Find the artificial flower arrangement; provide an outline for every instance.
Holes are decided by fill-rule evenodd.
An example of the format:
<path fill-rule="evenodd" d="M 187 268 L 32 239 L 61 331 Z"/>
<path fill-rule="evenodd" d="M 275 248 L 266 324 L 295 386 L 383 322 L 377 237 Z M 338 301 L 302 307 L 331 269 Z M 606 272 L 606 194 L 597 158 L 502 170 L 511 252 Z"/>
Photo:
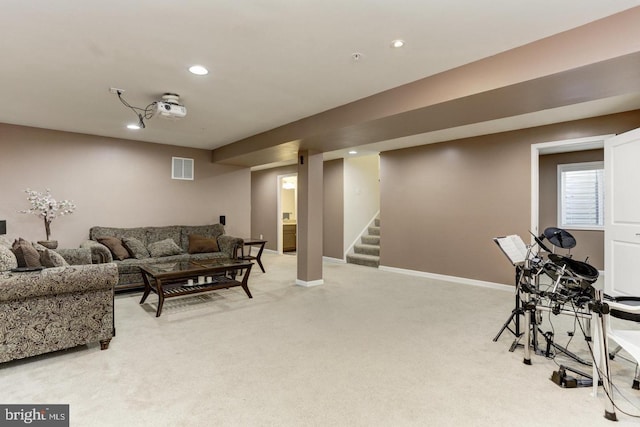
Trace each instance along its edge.
<path fill-rule="evenodd" d="M 50 227 L 51 222 L 58 216 L 68 215 L 74 212 L 77 206 L 70 200 L 65 200 L 57 201 L 51 194 L 50 189 L 46 189 L 45 193 L 39 192 L 28 188 L 24 191 L 28 194 L 28 200 L 31 205 L 31 209 L 21 210 L 20 213 L 34 214 L 44 219 L 46 238 L 47 242 L 49 240 L 51 232 Z"/>

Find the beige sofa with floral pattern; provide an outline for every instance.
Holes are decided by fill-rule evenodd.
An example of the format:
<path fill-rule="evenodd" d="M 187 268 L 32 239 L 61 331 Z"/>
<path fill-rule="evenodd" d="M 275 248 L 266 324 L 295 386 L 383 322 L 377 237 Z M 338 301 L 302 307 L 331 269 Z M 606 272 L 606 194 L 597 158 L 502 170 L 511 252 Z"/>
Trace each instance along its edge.
<path fill-rule="evenodd" d="M 102 349 L 107 349 L 114 332 L 113 304 L 114 288 L 118 279 L 118 272 L 115 263 L 101 264 L 73 265 L 43 269 L 39 271 L 25 272 L 0 271 L 0 363 L 92 343 L 100 343 Z"/>
<path fill-rule="evenodd" d="M 119 276 L 116 291 L 135 289 L 144 286 L 141 270 L 139 268 L 142 264 L 223 258 L 236 258 L 239 250 L 243 245 L 243 239 L 227 235 L 222 224 L 209 224 L 211 225 L 190 226 L 180 225 L 125 228 L 96 226 L 89 228 L 89 240 L 82 243 L 81 248 L 90 249 L 93 264 L 108 262 L 117 264 Z M 126 259 L 116 259 L 108 247 L 97 241 L 105 237 L 114 237 L 118 239 L 134 239 L 142 246 L 140 254 L 134 253 L 126 254 Z M 195 235 L 216 240 L 219 250 L 212 252 L 190 253 L 190 235 Z M 176 252 L 169 255 L 154 256 L 145 249 L 150 245 L 167 240 L 175 244 Z"/>

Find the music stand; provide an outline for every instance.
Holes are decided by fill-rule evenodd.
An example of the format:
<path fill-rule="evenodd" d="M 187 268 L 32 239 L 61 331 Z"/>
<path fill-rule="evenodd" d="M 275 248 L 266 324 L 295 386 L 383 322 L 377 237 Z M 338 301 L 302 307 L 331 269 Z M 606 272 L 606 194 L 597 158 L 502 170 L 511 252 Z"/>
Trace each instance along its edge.
<path fill-rule="evenodd" d="M 497 342 L 497 341 L 506 328 L 516 337 L 509 351 L 514 351 L 518 344 L 518 339 L 522 334 L 520 331 L 520 315 L 524 315 L 524 311 L 522 307 L 519 294 L 521 281 L 523 279 L 526 268 L 526 261 L 530 259 L 531 249 L 527 247 L 520 237 L 516 235 L 508 235 L 510 236 L 497 237 L 493 239 L 503 253 L 509 260 L 515 268 L 515 305 L 510 315 L 492 341 Z M 513 320 L 515 326 L 514 330 L 511 329 L 510 325 Z"/>

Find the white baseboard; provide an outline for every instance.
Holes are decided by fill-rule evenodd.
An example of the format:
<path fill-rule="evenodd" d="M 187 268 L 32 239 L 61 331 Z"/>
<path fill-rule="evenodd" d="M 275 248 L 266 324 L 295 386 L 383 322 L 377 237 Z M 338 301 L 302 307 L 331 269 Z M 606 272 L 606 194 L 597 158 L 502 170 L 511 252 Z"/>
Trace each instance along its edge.
<path fill-rule="evenodd" d="M 484 287 L 503 291 L 514 292 L 514 286 L 503 284 L 472 279 L 431 273 L 385 266 L 379 266 L 380 270 L 402 274 L 433 279 L 457 283 L 474 286 Z"/>
<path fill-rule="evenodd" d="M 307 287 L 311 287 L 320 285 L 324 284 L 324 280 L 322 279 L 311 281 L 305 281 L 298 279 L 297 278 L 295 284 L 300 286 Z"/>
<path fill-rule="evenodd" d="M 342 263 L 342 264 L 346 263 L 346 260 L 344 259 L 335 258 L 331 257 L 323 256 L 323 261 L 325 262 L 338 263 Z M 264 249 L 262 253 L 269 253 L 277 255 L 279 255 L 278 251 L 268 249 Z"/>

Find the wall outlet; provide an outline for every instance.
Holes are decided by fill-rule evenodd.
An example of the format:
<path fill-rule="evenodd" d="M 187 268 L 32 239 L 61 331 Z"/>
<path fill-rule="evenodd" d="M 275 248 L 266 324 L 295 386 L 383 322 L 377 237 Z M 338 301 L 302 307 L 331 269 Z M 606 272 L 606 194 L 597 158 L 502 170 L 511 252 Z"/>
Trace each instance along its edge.
<path fill-rule="evenodd" d="M 263 236 L 264 235 L 260 234 L 259 239 L 262 240 L 263 240 Z"/>

